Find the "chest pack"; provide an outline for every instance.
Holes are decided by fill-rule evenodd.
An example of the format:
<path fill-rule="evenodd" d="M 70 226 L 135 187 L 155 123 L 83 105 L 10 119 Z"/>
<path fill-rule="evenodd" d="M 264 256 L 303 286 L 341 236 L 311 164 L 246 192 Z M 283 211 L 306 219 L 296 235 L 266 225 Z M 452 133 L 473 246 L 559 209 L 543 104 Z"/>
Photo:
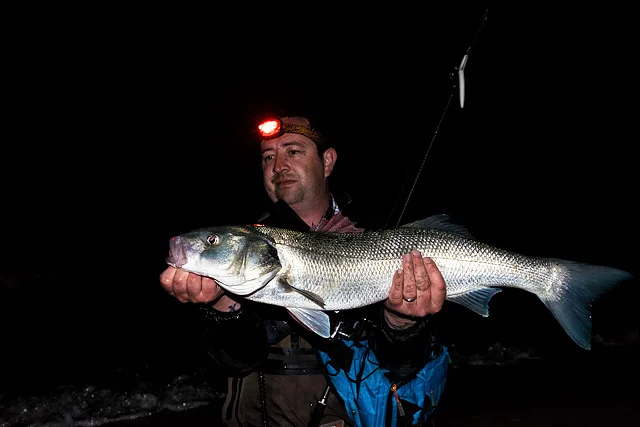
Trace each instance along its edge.
<path fill-rule="evenodd" d="M 365 342 L 344 341 L 343 341 L 352 351 L 352 357 L 349 365 L 343 369 L 333 362 L 328 353 L 319 350 L 319 356 L 325 365 L 327 373 L 336 391 L 343 401 L 354 425 L 359 427 L 380 426 L 422 426 L 433 412 L 444 390 L 448 366 L 450 359 L 446 347 L 442 347 L 440 352 L 419 371 L 417 375 L 408 381 L 393 381 L 390 371 L 380 366 L 374 354 Z"/>

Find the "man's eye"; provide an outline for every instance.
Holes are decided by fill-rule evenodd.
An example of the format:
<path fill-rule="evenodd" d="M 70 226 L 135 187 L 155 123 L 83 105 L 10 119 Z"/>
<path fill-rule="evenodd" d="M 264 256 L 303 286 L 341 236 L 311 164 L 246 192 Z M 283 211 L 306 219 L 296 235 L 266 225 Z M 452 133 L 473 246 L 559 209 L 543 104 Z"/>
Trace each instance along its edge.
<path fill-rule="evenodd" d="M 214 234 L 215 235 L 211 235 L 207 236 L 206 241 L 210 246 L 214 246 L 220 243 L 220 238 L 219 236 Z"/>
<path fill-rule="evenodd" d="M 264 157 L 263 160 L 265 162 L 272 160 L 275 157 L 272 155 L 268 155 Z"/>

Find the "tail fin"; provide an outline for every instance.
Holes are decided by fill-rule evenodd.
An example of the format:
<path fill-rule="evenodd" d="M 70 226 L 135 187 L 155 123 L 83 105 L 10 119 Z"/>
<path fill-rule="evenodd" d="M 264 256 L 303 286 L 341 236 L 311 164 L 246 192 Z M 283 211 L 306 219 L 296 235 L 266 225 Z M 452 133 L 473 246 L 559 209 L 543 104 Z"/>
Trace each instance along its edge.
<path fill-rule="evenodd" d="M 592 302 L 621 282 L 632 278 L 631 274 L 625 271 L 613 268 L 586 264 L 570 261 L 550 259 L 554 263 L 559 263 L 565 267 L 565 277 L 561 285 L 560 294 L 556 294 L 551 298 L 547 298 L 543 295 L 538 295 L 567 333 L 577 344 L 586 349 L 591 349 L 591 330 L 592 326 L 591 315 L 591 306 Z"/>

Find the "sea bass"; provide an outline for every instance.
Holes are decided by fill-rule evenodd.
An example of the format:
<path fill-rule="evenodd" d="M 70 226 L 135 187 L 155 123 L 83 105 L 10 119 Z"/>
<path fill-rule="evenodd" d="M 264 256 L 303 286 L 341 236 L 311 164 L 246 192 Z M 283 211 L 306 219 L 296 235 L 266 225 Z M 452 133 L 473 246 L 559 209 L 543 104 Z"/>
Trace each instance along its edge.
<path fill-rule="evenodd" d="M 261 225 L 240 225 L 202 228 L 171 238 L 168 264 L 215 279 L 225 290 L 253 301 L 285 307 L 296 319 L 322 337 L 330 337 L 330 322 L 326 311 L 347 310 L 383 301 L 388 297 L 394 272 L 402 267 L 402 255 L 415 249 L 434 260 L 446 282 L 447 300 L 460 304 L 485 317 L 489 315 L 489 300 L 504 287 L 518 288 L 537 295 L 573 340 L 584 349 L 590 349 L 591 327 L 590 303 L 619 283 L 632 277 L 628 272 L 614 268 L 552 258 L 526 256 L 475 240 L 466 229 L 450 222 L 448 215 L 436 215 L 393 229 L 345 233 L 323 232 L 303 232 Z"/>

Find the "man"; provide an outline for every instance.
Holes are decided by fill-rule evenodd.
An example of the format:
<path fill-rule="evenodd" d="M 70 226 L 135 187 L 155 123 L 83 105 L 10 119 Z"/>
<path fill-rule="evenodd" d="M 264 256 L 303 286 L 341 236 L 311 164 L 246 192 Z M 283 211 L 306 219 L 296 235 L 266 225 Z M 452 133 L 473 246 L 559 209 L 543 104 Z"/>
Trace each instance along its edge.
<path fill-rule="evenodd" d="M 444 280 L 433 261 L 414 251 L 402 257 L 403 268 L 393 276 L 388 299 L 382 304 L 333 315 L 340 328 L 334 330 L 335 339 L 325 341 L 302 327 L 278 307 L 252 303 L 227 293 L 212 280 L 170 266 L 159 276 L 164 289 L 182 302 L 202 303 L 206 307 L 201 308 L 208 356 L 216 365 L 224 368 L 232 375 L 222 416 L 224 425 L 329 426 L 362 425 L 392 425 L 424 421 L 439 398 L 446 374 L 446 350 L 433 342 L 426 316 L 440 312 L 446 296 Z M 337 160 L 337 152 L 306 117 L 283 117 L 262 124 L 260 128 L 263 178 L 264 187 L 273 205 L 261 222 L 303 230 L 330 231 L 361 231 L 345 216 L 347 201 L 341 201 L 330 192 L 328 181 Z M 413 386 L 402 389 L 401 385 L 414 380 L 427 384 L 421 397 L 398 396 Z M 381 386 L 374 385 L 370 395 L 360 390 L 372 388 L 372 380 L 357 376 L 372 365 Z M 362 406 L 377 408 L 367 415 Z M 338 218 L 341 225 L 339 229 L 332 228 Z M 423 380 L 425 374 L 435 384 Z M 328 383 L 333 385 L 333 393 L 329 393 Z M 366 380 L 368 387 L 359 387 Z"/>

